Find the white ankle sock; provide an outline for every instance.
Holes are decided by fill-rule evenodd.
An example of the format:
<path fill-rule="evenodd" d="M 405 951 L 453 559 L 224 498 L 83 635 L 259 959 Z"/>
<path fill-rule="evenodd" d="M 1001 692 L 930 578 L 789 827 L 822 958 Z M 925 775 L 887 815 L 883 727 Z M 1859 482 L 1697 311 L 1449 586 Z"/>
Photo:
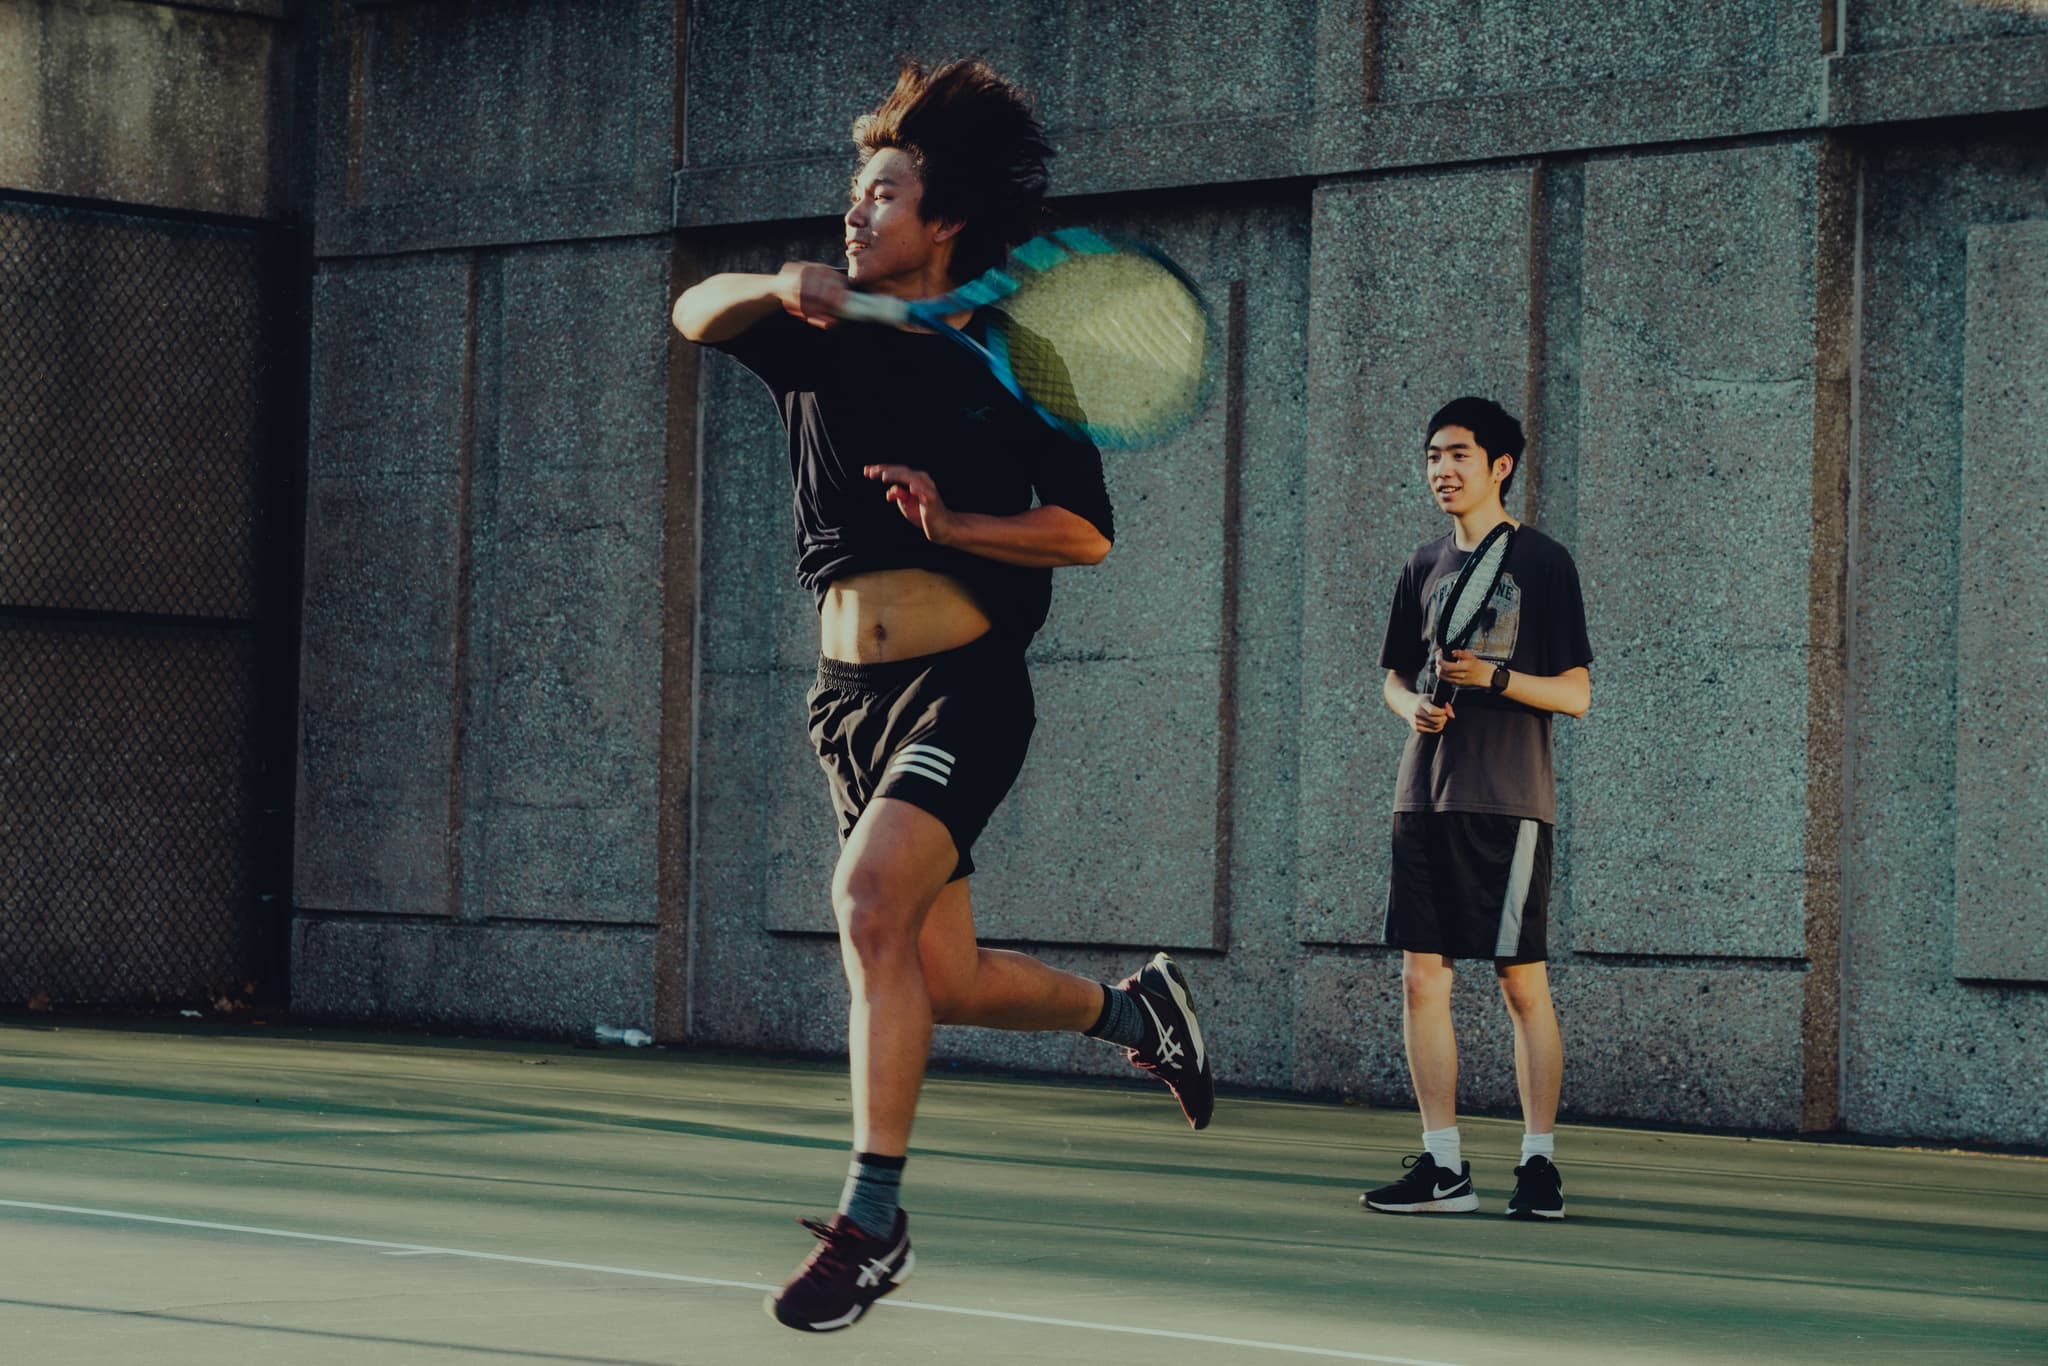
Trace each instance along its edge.
<path fill-rule="evenodd" d="M 1540 1155 L 1554 1164 L 1554 1133 L 1534 1134 L 1526 1132 L 1522 1139 L 1521 1150 L 1521 1163 L 1526 1164 L 1532 1156 Z"/>
<path fill-rule="evenodd" d="M 1422 1136 L 1425 1149 L 1440 1167 L 1454 1175 L 1462 1171 L 1461 1140 L 1458 1127 L 1454 1125 L 1443 1129 L 1424 1130 Z"/>

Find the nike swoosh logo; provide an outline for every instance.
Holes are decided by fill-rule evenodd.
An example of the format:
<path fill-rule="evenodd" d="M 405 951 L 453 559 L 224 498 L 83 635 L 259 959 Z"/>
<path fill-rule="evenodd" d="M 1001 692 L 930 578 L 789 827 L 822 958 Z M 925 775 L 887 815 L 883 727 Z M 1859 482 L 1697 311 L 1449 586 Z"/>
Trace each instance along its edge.
<path fill-rule="evenodd" d="M 1450 1188 L 1434 1187 L 1432 1198 L 1441 1199 L 1455 1193 L 1463 1187 L 1464 1183 L 1461 1181 Z"/>

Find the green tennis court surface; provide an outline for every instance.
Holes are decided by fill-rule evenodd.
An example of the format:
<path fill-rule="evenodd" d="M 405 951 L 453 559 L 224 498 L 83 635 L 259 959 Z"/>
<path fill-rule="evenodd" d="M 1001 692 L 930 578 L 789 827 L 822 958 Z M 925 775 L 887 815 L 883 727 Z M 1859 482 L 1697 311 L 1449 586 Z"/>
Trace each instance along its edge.
<path fill-rule="evenodd" d="M 850 1331 L 812 1338 L 775 1327 L 759 1304 L 811 1245 L 793 1216 L 829 1211 L 845 1172 L 845 1086 L 836 1066 L 263 1030 L 208 1034 L 0 1025 L 0 1356 L 27 1366 L 220 1363 L 972 1363 L 1603 1362 L 2041 1361 L 2048 1352 L 2048 1161 L 1586 1128 L 1561 1130 L 1559 1152 L 1572 1218 L 1557 1226 L 1502 1219 L 1519 1128 L 1499 1121 L 1464 1122 L 1484 1214 L 1405 1218 L 1361 1212 L 1356 1194 L 1397 1174 L 1416 1127 L 1407 1113 L 1225 1096 L 1209 1132 L 1190 1134 L 1163 1089 L 947 1075 L 929 1081 L 905 1191 L 919 1263 L 912 1283 Z"/>

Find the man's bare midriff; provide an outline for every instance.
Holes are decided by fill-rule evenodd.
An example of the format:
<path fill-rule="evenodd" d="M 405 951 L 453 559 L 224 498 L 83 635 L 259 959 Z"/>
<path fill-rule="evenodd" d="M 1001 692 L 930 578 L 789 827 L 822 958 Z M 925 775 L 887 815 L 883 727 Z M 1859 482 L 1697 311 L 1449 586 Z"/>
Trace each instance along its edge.
<path fill-rule="evenodd" d="M 841 579 L 828 586 L 820 609 L 820 649 L 825 658 L 860 663 L 881 663 L 936 653 L 963 646 L 991 630 L 991 623 L 966 587 L 953 578 L 932 571 L 908 568 L 877 571 Z"/>

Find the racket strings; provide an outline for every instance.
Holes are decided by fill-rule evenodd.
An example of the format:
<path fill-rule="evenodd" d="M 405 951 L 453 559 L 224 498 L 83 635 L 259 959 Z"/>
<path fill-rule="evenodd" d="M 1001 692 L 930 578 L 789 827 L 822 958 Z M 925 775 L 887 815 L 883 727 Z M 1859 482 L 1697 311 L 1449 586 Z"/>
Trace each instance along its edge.
<path fill-rule="evenodd" d="M 1493 597 L 1507 554 L 1508 538 L 1503 536 L 1493 540 L 1455 585 L 1450 600 L 1446 605 L 1442 641 L 1446 649 L 1460 647 Z"/>
<path fill-rule="evenodd" d="M 1051 413 L 1099 436 L 1147 436 L 1176 426 L 1200 405 L 1209 322 L 1200 302 L 1170 270 L 1142 255 L 1118 253 L 1078 256 L 1056 264 L 1029 279 L 999 305 L 1008 320 L 1006 338 L 1013 377 L 1028 397 Z"/>
<path fill-rule="evenodd" d="M 1479 575 L 1475 577 L 1459 601 L 1453 604 L 1449 616 L 1447 635 L 1453 640 L 1464 634 L 1474 622 L 1485 603 L 1485 590 L 1479 586 Z"/>

